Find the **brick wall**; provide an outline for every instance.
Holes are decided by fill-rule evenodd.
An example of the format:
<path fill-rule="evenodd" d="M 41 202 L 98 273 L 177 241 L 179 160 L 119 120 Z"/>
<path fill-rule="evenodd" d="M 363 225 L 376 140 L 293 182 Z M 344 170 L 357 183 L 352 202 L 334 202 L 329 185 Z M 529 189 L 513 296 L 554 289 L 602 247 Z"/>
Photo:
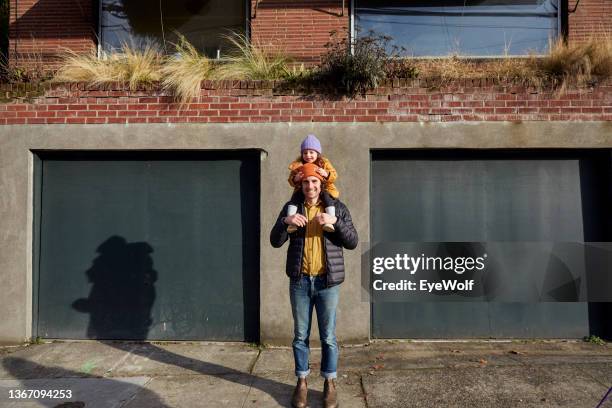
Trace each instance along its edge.
<path fill-rule="evenodd" d="M 320 60 L 320 56 L 325 50 L 324 45 L 330 40 L 330 32 L 334 30 L 340 34 L 341 38 L 348 35 L 349 19 L 348 0 L 346 0 L 344 10 L 342 8 L 343 0 L 260 0 L 257 5 L 257 1 L 253 0 L 251 14 L 251 27 L 253 40 L 263 46 L 271 47 L 283 50 L 300 62 L 310 66 Z"/>
<path fill-rule="evenodd" d="M 46 86 L 42 88 L 5 85 L 0 89 L 5 97 L 17 92 L 32 102 L 16 101 L 0 104 L 0 124 L 79 124 L 193 122 L 205 123 L 220 122 L 387 122 L 510 121 L 612 121 L 612 82 L 592 89 L 567 92 L 561 96 L 550 90 L 539 91 L 511 85 L 496 85 L 486 81 L 464 81 L 445 88 L 431 89 L 418 81 L 396 81 L 383 86 L 362 97 L 335 100 L 275 91 L 273 82 L 222 81 L 218 82 L 206 81 L 197 101 L 180 106 L 154 88 L 130 91 L 119 84 L 93 89 L 81 84 Z"/>
<path fill-rule="evenodd" d="M 92 0 L 11 0 L 10 5 L 11 9 L 9 23 L 9 59 L 13 65 L 45 65 L 48 69 L 56 66 L 58 53 L 65 47 L 78 52 L 89 52 L 96 45 L 97 19 L 94 9 L 96 2 Z M 253 39 L 264 47 L 282 49 L 298 61 L 310 66 L 318 61 L 332 30 L 336 30 L 342 35 L 347 35 L 349 19 L 347 0 L 343 13 L 342 1 L 320 0 L 252 0 L 251 15 L 251 27 Z"/>
<path fill-rule="evenodd" d="M 9 58 L 13 65 L 44 65 L 48 68 L 56 67 L 57 55 L 62 48 L 69 48 L 79 52 L 88 52 L 95 46 L 97 25 L 94 0 L 10 0 L 9 37 Z M 310 65 L 318 62 L 328 40 L 330 31 L 335 30 L 343 35 L 348 35 L 349 21 L 348 0 L 343 10 L 341 0 L 251 0 L 251 30 L 254 41 L 266 47 L 272 47 L 284 50 L 298 61 Z M 569 15 L 569 35 L 571 41 L 580 41 L 592 35 L 601 35 L 605 33 L 612 33 L 612 0 L 581 0 L 575 13 Z M 570 10 L 576 5 L 576 0 L 568 2 Z"/>
<path fill-rule="evenodd" d="M 46 68 L 52 68 L 56 65 L 58 53 L 65 47 L 79 52 L 89 52 L 95 45 L 95 32 L 93 28 L 97 29 L 97 21 L 94 25 L 93 0 L 10 0 L 9 35 L 9 61 L 14 65 L 35 65 Z"/>
<path fill-rule="evenodd" d="M 612 35 L 612 0 L 581 0 L 579 3 L 575 13 L 569 14 L 569 37 L 570 41 L 582 41 L 592 36 Z M 576 0 L 569 0 L 569 9 L 572 10 L 576 4 Z"/>

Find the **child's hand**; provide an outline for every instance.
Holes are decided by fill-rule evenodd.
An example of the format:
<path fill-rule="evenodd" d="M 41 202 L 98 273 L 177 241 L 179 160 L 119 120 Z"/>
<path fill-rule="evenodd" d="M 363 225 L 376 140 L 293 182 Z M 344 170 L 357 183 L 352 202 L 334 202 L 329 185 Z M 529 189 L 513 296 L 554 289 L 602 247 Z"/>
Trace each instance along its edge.
<path fill-rule="evenodd" d="M 326 170 L 320 167 L 316 169 L 317 173 L 321 175 L 322 177 L 327 178 L 329 174 Z"/>
<path fill-rule="evenodd" d="M 293 179 L 296 184 L 300 182 L 303 177 L 303 174 L 300 170 L 299 172 L 297 172 Z"/>

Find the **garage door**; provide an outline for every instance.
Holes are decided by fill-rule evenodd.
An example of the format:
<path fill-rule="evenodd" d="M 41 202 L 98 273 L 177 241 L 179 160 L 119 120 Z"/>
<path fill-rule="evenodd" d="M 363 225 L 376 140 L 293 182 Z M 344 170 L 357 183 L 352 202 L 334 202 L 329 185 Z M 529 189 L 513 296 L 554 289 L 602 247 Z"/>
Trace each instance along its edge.
<path fill-rule="evenodd" d="M 609 150 L 591 151 L 490 151 L 456 150 L 436 151 L 420 150 L 416 151 L 376 151 L 372 153 L 371 220 L 371 242 L 516 242 L 539 241 L 574 242 L 611 240 L 611 167 Z M 533 303 L 474 302 L 380 303 L 372 303 L 372 336 L 379 338 L 533 337 L 556 338 L 576 338 L 601 330 L 609 319 L 609 304 L 547 302 Z"/>
<path fill-rule="evenodd" d="M 43 338 L 100 339 L 224 340 L 257 340 L 259 324 L 259 153 L 254 150 L 236 153 L 223 152 L 193 153 L 101 153 L 40 154 L 37 167 L 38 188 L 37 193 L 37 273 L 34 278 L 34 333 Z"/>

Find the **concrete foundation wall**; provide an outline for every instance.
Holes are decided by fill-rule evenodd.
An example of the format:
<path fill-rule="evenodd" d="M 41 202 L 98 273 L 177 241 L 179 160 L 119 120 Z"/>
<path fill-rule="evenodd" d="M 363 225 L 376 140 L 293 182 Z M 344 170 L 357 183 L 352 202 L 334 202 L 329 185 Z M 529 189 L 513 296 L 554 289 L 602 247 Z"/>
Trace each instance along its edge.
<path fill-rule="evenodd" d="M 18 343 L 29 339 L 32 335 L 33 150 L 181 150 L 258 149 L 262 150 L 261 177 L 261 310 L 261 341 L 265 343 L 289 345 L 292 337 L 292 319 L 288 296 L 288 280 L 284 273 L 286 246 L 276 250 L 269 245 L 269 231 L 283 203 L 289 198 L 291 191 L 286 181 L 287 165 L 299 152 L 299 144 L 306 134 L 314 132 L 322 141 L 324 154 L 331 159 L 339 173 L 338 187 L 341 193 L 341 199 L 349 207 L 362 242 L 368 242 L 370 229 L 369 221 L 370 149 L 443 148 L 612 148 L 612 122 L 497 122 L 493 123 L 473 122 L 469 123 L 355 123 L 349 124 L 325 123 L 211 124 L 72 125 L 25 125 L 0 127 L 0 343 Z M 337 333 L 340 343 L 364 342 L 370 338 L 370 304 L 361 301 L 360 268 L 360 248 L 353 251 L 345 251 L 347 277 L 341 288 Z M 312 338 L 319 337 L 315 329 Z"/>

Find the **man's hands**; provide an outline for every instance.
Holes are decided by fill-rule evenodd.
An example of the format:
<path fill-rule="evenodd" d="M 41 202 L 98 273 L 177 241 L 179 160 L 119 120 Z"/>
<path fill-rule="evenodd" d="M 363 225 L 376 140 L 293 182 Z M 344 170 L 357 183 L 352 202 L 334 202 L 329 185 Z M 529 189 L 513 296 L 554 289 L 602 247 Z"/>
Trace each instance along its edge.
<path fill-rule="evenodd" d="M 284 218 L 283 222 L 288 225 L 293 225 L 299 227 L 304 227 L 308 222 L 307 218 L 303 215 L 298 213 Z M 337 221 L 337 217 L 324 213 L 320 213 L 313 219 L 321 225 L 328 224 L 335 224 Z"/>
<path fill-rule="evenodd" d="M 324 213 L 319 213 L 315 218 L 319 223 L 320 225 L 329 224 L 335 224 L 337 221 L 337 217 L 329 215 L 330 214 Z"/>
<path fill-rule="evenodd" d="M 284 221 L 285 224 L 289 225 L 293 225 L 299 227 L 304 227 L 307 223 L 307 218 L 303 215 L 298 213 L 293 215 L 285 217 L 283 221 Z"/>

